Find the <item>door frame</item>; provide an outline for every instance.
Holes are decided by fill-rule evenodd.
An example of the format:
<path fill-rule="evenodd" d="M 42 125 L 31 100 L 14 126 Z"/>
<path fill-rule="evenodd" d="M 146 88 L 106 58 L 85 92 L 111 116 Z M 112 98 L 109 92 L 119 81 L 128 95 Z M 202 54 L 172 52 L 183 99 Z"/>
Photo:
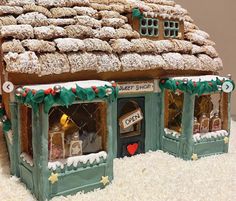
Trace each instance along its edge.
<path fill-rule="evenodd" d="M 117 117 L 116 115 L 117 121 L 117 157 L 124 157 L 123 154 L 124 154 L 122 150 L 124 149 L 124 146 L 129 145 L 134 143 L 138 143 L 139 144 L 138 148 L 136 152 L 138 152 L 139 149 L 140 151 L 140 153 L 145 153 L 145 130 L 146 132 L 145 126 L 146 122 L 145 101 L 145 97 L 143 96 L 138 97 L 118 98 L 117 103 Z M 133 135 L 125 137 L 124 135 L 123 138 L 121 132 L 120 134 L 121 129 L 119 127 L 119 118 L 121 114 L 120 114 L 118 106 L 120 104 L 121 107 L 123 107 L 119 109 L 123 110 L 122 109 L 128 102 L 135 102 L 139 108 L 141 108 L 142 114 L 143 112 L 143 117 L 144 117 L 140 123 L 140 131 L 138 135 Z"/>
<path fill-rule="evenodd" d="M 144 105 L 146 114 L 145 117 L 145 152 L 152 151 L 160 150 L 160 144 L 161 122 L 161 113 L 162 109 L 161 100 L 161 93 L 159 92 L 149 92 L 151 93 L 147 93 L 125 94 L 119 94 L 117 98 L 117 100 L 114 101 L 112 106 L 113 118 L 112 122 L 113 132 L 114 133 L 113 137 L 114 147 L 113 145 L 114 151 L 113 150 L 114 156 L 114 158 L 117 158 L 117 141 L 118 137 L 117 130 L 117 109 L 118 99 L 120 98 L 127 98 L 144 97 L 145 99 Z"/>

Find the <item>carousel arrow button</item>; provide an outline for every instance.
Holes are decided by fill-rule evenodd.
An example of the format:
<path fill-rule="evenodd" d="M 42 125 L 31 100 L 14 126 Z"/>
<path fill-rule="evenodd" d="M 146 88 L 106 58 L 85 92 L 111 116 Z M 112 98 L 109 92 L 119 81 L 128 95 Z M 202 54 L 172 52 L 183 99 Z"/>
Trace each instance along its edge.
<path fill-rule="evenodd" d="M 4 83 L 2 87 L 3 91 L 7 93 L 11 93 L 14 89 L 14 86 L 12 82 L 7 81 L 5 82 Z"/>
<path fill-rule="evenodd" d="M 222 86 L 222 90 L 226 93 L 229 93 L 233 91 L 233 84 L 231 82 L 227 81 L 225 82 L 224 82 Z"/>

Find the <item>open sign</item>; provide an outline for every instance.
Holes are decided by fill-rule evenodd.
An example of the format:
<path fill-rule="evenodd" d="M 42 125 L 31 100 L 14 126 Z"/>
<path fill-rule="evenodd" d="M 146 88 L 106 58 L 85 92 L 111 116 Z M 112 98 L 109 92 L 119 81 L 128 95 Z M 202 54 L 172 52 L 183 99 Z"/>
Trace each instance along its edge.
<path fill-rule="evenodd" d="M 137 110 L 131 112 L 124 115 L 119 118 L 119 124 L 121 128 L 125 129 L 137 123 L 143 119 L 143 115 L 141 109 L 140 108 L 136 109 Z"/>

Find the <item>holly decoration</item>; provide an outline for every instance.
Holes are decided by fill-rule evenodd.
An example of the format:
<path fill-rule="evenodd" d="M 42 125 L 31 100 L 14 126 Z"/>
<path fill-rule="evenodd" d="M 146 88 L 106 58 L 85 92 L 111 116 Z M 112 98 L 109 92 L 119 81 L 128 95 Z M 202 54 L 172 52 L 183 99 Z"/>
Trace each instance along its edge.
<path fill-rule="evenodd" d="M 160 85 L 161 90 L 166 89 L 168 89 L 174 92 L 177 90 L 191 94 L 198 94 L 199 96 L 205 93 L 208 93 L 220 91 L 220 86 L 225 82 L 216 77 L 216 80 L 206 81 L 200 81 L 200 80 L 197 82 L 190 80 L 186 82 L 186 80 L 177 80 L 166 78 L 165 79 L 161 79 L 160 82 L 159 87 Z M 235 85 L 233 81 L 231 80 L 226 80 L 231 82 L 235 89 Z"/>
<path fill-rule="evenodd" d="M 143 9 L 141 8 L 133 8 L 132 12 L 132 16 L 133 18 L 137 18 L 142 19 L 143 17 Z"/>
<path fill-rule="evenodd" d="M 9 119 L 7 118 L 5 110 L 2 106 L 0 109 L 0 120 L 1 118 L 3 122 L 3 126 L 2 126 L 4 133 L 6 133 L 11 130 L 11 123 Z M 4 119 L 5 116 L 6 119 Z"/>
<path fill-rule="evenodd" d="M 24 104 L 31 105 L 34 111 L 34 112 L 38 112 L 39 104 L 44 104 L 44 109 L 45 113 L 48 113 L 50 109 L 54 104 L 58 104 L 63 105 L 67 107 L 72 104 L 76 100 L 80 100 L 84 101 L 86 100 L 91 101 L 97 98 L 108 98 L 109 101 L 113 101 L 118 95 L 118 88 L 117 86 L 113 84 L 112 86 L 106 86 L 108 85 L 98 87 L 94 86 L 90 88 L 82 88 L 77 85 L 73 88 L 67 89 L 64 87 L 60 88 L 60 90 L 56 90 L 51 88 L 44 90 L 37 90 L 39 91 L 32 90 L 25 88 L 21 88 L 16 95 L 16 99 L 20 102 Z M 106 93 L 107 89 L 111 90 L 111 94 Z M 59 87 L 58 85 L 57 88 Z"/>

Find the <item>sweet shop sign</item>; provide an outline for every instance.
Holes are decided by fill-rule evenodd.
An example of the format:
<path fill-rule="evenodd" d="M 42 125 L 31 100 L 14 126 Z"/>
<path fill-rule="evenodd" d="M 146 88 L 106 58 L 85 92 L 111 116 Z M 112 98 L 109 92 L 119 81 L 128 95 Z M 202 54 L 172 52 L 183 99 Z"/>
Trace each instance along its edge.
<path fill-rule="evenodd" d="M 120 94 L 137 93 L 145 92 L 145 93 L 149 92 L 153 92 L 154 90 L 154 82 L 152 81 L 145 81 L 143 82 L 122 82 L 118 83 L 119 93 Z"/>
<path fill-rule="evenodd" d="M 125 116 L 120 117 L 119 122 L 120 127 L 124 129 L 125 129 L 137 123 L 143 119 L 143 115 L 141 109 L 139 108 L 131 112 L 124 115 Z"/>

